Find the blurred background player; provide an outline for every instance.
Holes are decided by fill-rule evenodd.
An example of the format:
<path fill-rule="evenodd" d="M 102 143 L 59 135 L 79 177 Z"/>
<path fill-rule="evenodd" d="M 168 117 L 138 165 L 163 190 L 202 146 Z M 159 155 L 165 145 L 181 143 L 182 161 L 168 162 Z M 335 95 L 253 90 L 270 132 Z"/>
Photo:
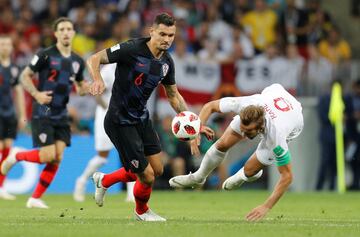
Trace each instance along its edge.
<path fill-rule="evenodd" d="M 100 64 L 117 63 L 114 84 L 108 112 L 105 117 L 104 126 L 106 132 L 118 151 L 124 167 L 110 174 L 104 174 L 97 171 L 93 176 L 95 187 L 95 201 L 99 206 L 103 206 L 104 196 L 107 189 L 115 183 L 122 182 L 136 181 L 134 188 L 135 204 L 136 202 L 135 215 L 136 219 L 142 221 L 166 221 L 166 219 L 153 212 L 148 206 L 153 184 L 156 176 L 160 176 L 163 172 L 162 156 L 159 138 L 153 127 L 146 104 L 153 90 L 161 83 L 165 88 L 168 100 L 173 109 L 178 113 L 187 109 L 187 105 L 177 89 L 175 81 L 173 60 L 167 51 L 171 46 L 175 36 L 175 20 L 168 14 L 163 13 L 156 16 L 150 30 L 150 37 L 131 40 L 118 44 L 94 54 L 88 59 L 87 63 L 90 74 L 94 81 L 90 88 L 90 93 L 94 95 L 100 94 L 104 91 L 105 87 L 100 71 Z"/>
<path fill-rule="evenodd" d="M 32 119 L 32 126 L 33 146 L 41 148 L 29 151 L 19 152 L 14 149 L 3 163 L 1 167 L 1 172 L 6 175 L 16 162 L 21 161 L 27 161 L 46 165 L 40 175 L 40 179 L 32 195 L 26 203 L 26 207 L 31 208 L 48 208 L 48 206 L 40 199 L 53 180 L 56 174 L 66 146 L 70 146 L 71 136 L 66 107 L 74 82 L 77 88 L 79 94 L 85 94 L 88 89 L 87 84 L 83 80 L 84 61 L 77 55 L 71 51 L 72 40 L 75 34 L 73 23 L 68 18 L 60 17 L 54 23 L 53 28 L 57 42 L 56 44 L 39 52 L 34 56 L 29 65 L 23 71 L 20 77 L 21 82 L 23 86 L 31 95 L 35 100 L 33 104 Z M 37 71 L 39 74 L 39 82 L 37 88 L 33 85 L 32 78 Z"/>
<path fill-rule="evenodd" d="M 78 177 L 76 181 L 75 188 L 73 196 L 74 200 L 82 203 L 85 199 L 86 184 L 88 180 L 93 174 L 95 172 L 107 162 L 106 160 L 109 155 L 109 153 L 114 146 L 109 138 L 106 134 L 104 128 L 104 120 L 109 104 L 111 96 L 111 90 L 113 85 L 116 66 L 116 64 L 106 64 L 101 69 L 101 74 L 105 84 L 105 89 L 103 94 L 96 97 L 97 104 L 95 118 L 95 127 L 94 131 L 95 145 L 95 149 L 97 153 L 88 163 L 85 169 L 82 174 Z M 133 187 L 135 182 L 127 182 L 127 194 L 126 201 L 134 201 L 133 191 Z"/>
<path fill-rule="evenodd" d="M 225 180 L 222 186 L 223 190 L 231 190 L 241 186 L 245 182 L 251 182 L 256 180 L 261 177 L 263 168 L 276 163 L 280 176 L 279 180 L 270 196 L 264 203 L 257 207 L 247 214 L 246 219 L 250 221 L 254 221 L 262 219 L 267 213 L 277 202 L 285 192 L 292 182 L 291 155 L 287 143 L 296 137 L 301 133 L 303 126 L 302 108 L 300 103 L 279 84 L 273 84 L 263 90 L 261 94 L 256 94 L 251 96 L 237 97 L 228 97 L 213 101 L 204 105 L 199 115 L 202 123 L 205 124 L 212 113 L 217 112 L 226 113 L 233 112 L 237 114 L 224 133 L 216 143 L 212 145 L 206 153 L 202 161 L 199 169 L 193 174 L 177 176 L 169 180 L 170 185 L 177 188 L 186 187 L 195 187 L 202 186 L 211 172 L 224 160 L 229 149 L 239 142 L 247 138 L 252 140 L 259 134 L 262 138 L 256 150 L 245 164 L 237 173 Z M 199 154 L 199 139 L 191 140 L 191 149 L 194 154 Z"/>
<path fill-rule="evenodd" d="M 23 90 L 18 83 L 18 78 L 20 73 L 20 69 L 12 63 L 11 58 L 13 47 L 12 39 L 6 35 L 0 35 L 0 165 L 7 157 L 17 133 L 17 129 L 23 129 L 26 124 L 24 95 Z M 16 197 L 8 193 L 3 187 L 5 179 L 5 175 L 0 174 L 0 198 L 8 200 L 14 200 Z M 13 90 L 15 91 L 16 97 L 16 111 L 13 102 Z"/>

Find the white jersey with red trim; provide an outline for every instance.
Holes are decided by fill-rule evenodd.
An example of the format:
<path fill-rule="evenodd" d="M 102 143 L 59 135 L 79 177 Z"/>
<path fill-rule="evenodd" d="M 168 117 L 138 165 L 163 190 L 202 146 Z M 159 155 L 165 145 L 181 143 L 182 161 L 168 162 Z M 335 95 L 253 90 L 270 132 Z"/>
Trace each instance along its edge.
<path fill-rule="evenodd" d="M 265 130 L 262 135 L 262 139 L 256 152 L 258 157 L 261 162 L 267 165 L 272 163 L 276 157 L 280 157 L 288 152 L 288 147 L 287 142 L 292 139 L 298 136 L 302 130 L 303 124 L 302 108 L 300 103 L 279 84 L 273 84 L 263 90 L 261 94 L 256 94 L 251 96 L 237 97 L 228 97 L 220 100 L 220 111 L 224 113 L 229 112 L 234 112 L 239 114 L 242 109 L 250 105 L 261 105 L 265 110 L 265 120 L 266 118 Z M 236 115 L 230 125 L 235 132 L 242 134 L 240 130 L 240 116 Z"/>

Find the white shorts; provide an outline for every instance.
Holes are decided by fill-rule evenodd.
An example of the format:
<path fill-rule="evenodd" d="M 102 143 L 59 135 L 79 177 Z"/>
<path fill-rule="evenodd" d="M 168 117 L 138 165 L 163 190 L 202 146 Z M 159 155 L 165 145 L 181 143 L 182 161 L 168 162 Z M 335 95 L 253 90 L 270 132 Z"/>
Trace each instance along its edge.
<path fill-rule="evenodd" d="M 272 165 L 275 161 L 275 156 L 272 150 L 269 149 L 266 145 L 266 143 L 265 138 L 262 138 L 257 147 L 256 151 L 255 151 L 257 158 L 259 162 L 266 166 Z M 299 136 L 302 131 L 303 127 L 303 122 L 302 117 L 299 117 L 299 120 L 295 129 L 289 134 L 287 138 L 287 142 L 289 142 L 293 139 Z M 242 131 L 241 133 L 240 126 L 241 121 L 239 115 L 236 115 L 233 119 L 230 124 L 231 129 L 237 133 L 243 136 Z"/>
<path fill-rule="evenodd" d="M 276 157 L 272 150 L 269 149 L 267 145 L 266 147 L 266 142 L 264 138 L 263 138 L 258 145 L 258 146 L 256 150 L 256 155 L 259 162 L 266 166 L 272 165 L 275 162 L 276 158 Z M 302 131 L 303 127 L 303 124 L 299 124 L 299 126 L 294 129 L 287 137 L 287 143 L 288 143 L 295 138 L 299 136 Z"/>
<path fill-rule="evenodd" d="M 95 141 L 95 150 L 98 151 L 110 151 L 114 146 L 111 141 L 109 137 L 107 135 L 104 128 L 104 119 L 106 114 L 106 110 L 98 106 L 97 106 L 96 110 L 95 119 L 94 135 Z"/>

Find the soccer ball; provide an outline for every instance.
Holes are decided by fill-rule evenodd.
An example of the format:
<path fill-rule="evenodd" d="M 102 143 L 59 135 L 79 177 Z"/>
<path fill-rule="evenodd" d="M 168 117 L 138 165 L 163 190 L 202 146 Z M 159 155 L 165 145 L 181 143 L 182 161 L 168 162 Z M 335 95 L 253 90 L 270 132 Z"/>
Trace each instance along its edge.
<path fill-rule="evenodd" d="M 175 137 L 179 139 L 184 141 L 191 140 L 195 138 L 196 138 L 200 131 L 200 127 L 201 123 L 200 119 L 195 113 L 188 111 L 183 111 L 178 114 L 173 118 L 172 123 L 172 131 Z"/>

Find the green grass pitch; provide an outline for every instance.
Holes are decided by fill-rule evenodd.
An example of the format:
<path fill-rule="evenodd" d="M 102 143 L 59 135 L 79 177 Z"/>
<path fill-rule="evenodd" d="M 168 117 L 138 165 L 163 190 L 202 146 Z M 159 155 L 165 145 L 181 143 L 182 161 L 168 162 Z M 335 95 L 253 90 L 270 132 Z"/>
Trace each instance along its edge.
<path fill-rule="evenodd" d="M 168 237 L 177 236 L 185 237 L 196 236 L 222 236 L 226 237 L 233 236 L 245 237 L 250 236 L 278 237 L 282 236 L 291 237 L 299 236 L 344 237 L 360 237 L 360 193 L 348 193 L 344 195 L 333 193 L 287 193 L 267 216 L 265 220 L 255 223 L 250 223 L 243 220 L 246 213 L 259 204 L 268 196 L 268 192 L 241 190 L 230 192 L 217 191 L 207 192 L 194 191 L 172 192 L 154 192 L 150 204 L 154 211 L 168 219 L 166 223 L 146 223 L 135 221 L 133 217 L 133 204 L 124 202 L 125 194 L 111 195 L 107 196 L 105 204 L 102 208 L 97 207 L 89 195 L 85 203 L 75 203 L 70 195 L 45 195 L 44 200 L 52 207 L 48 210 L 30 209 L 25 208 L 25 202 L 29 196 L 19 195 L 16 201 L 6 201 L 0 200 L 0 237 L 21 236 L 30 237 L 51 236 L 72 237 L 83 236 L 87 237 L 124 236 L 164 236 Z"/>

